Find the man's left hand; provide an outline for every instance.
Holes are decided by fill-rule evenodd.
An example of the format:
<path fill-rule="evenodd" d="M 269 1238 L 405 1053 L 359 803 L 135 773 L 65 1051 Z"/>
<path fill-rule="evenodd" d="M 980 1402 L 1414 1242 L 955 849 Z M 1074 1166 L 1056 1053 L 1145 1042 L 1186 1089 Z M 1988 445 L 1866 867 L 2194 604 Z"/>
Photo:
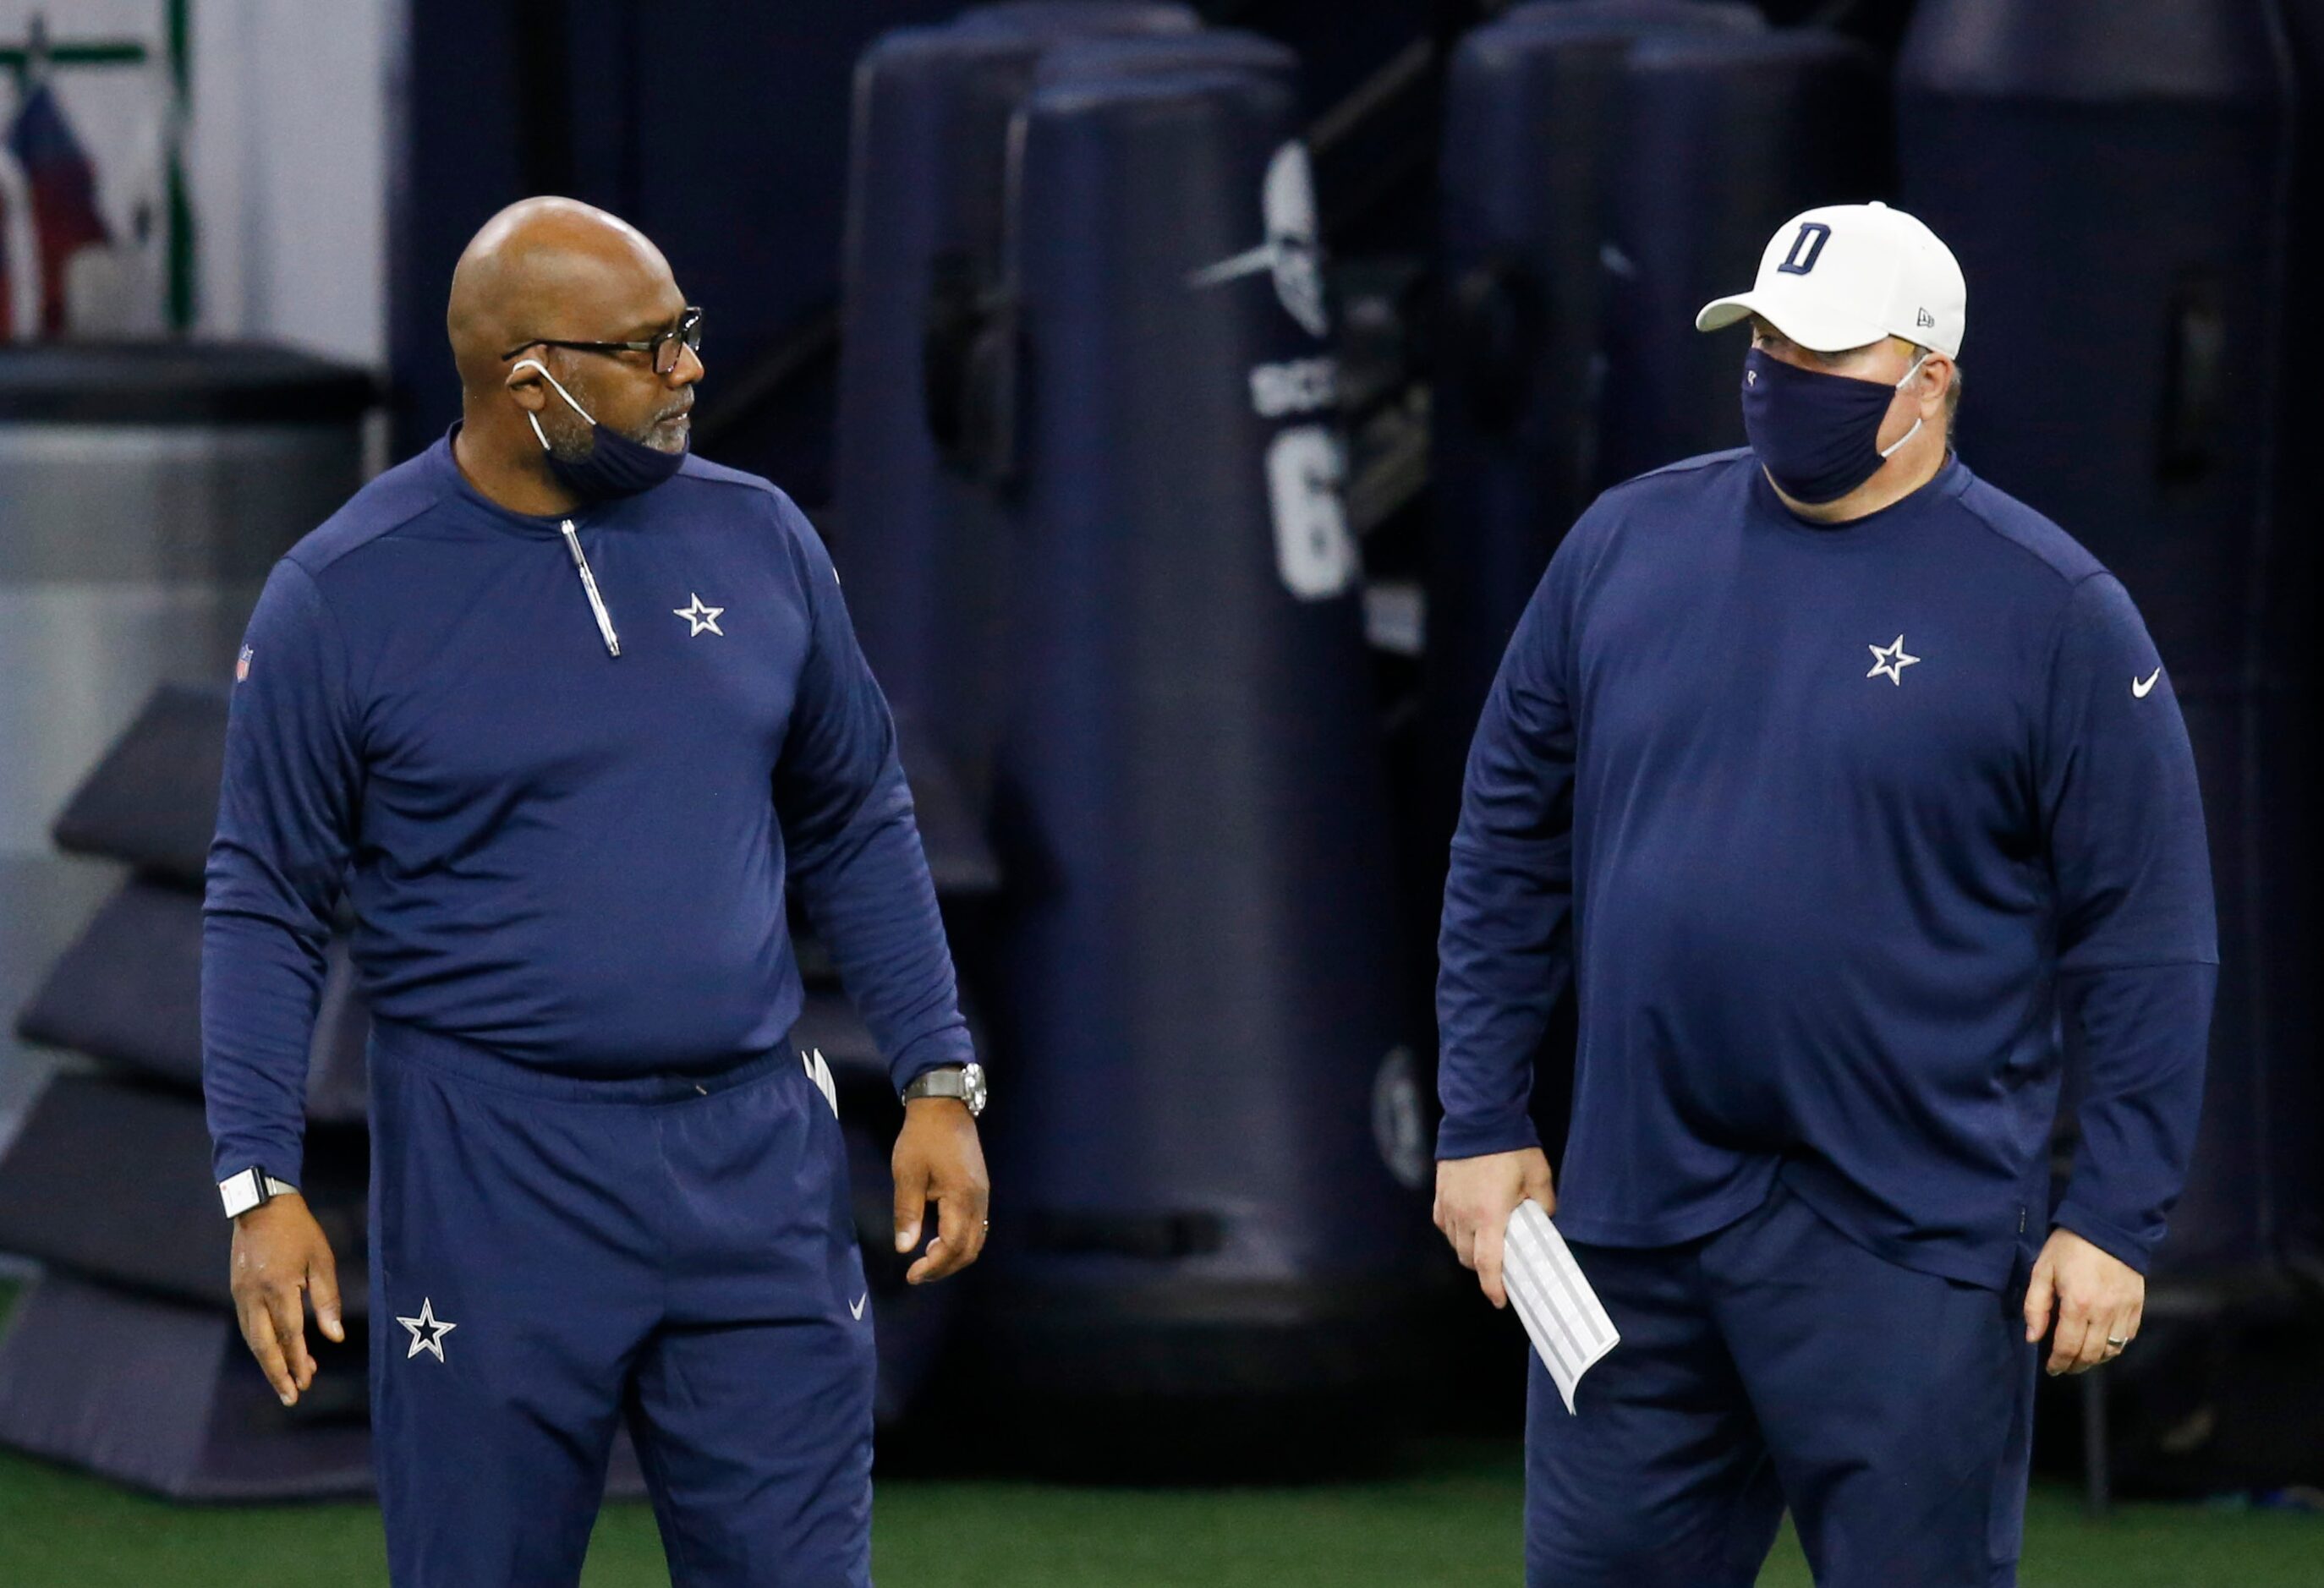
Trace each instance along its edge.
<path fill-rule="evenodd" d="M 892 1156 L 896 1251 L 907 1254 L 918 1246 L 927 1203 L 936 1203 L 938 1233 L 905 1276 L 910 1284 L 939 1280 L 975 1261 L 986 1240 L 990 1186 L 974 1119 L 964 1103 L 953 1098 L 919 1098 L 906 1104 L 906 1119 Z"/>
<path fill-rule="evenodd" d="M 2035 1343 L 2050 1332 L 2053 1316 L 2056 1327 L 2045 1369 L 2051 1375 L 2081 1373 L 2113 1359 L 2135 1337 L 2143 1315 L 2145 1283 L 2142 1274 L 2082 1237 L 2061 1226 L 2052 1233 L 2033 1270 L 2024 1305 L 2027 1342 Z"/>

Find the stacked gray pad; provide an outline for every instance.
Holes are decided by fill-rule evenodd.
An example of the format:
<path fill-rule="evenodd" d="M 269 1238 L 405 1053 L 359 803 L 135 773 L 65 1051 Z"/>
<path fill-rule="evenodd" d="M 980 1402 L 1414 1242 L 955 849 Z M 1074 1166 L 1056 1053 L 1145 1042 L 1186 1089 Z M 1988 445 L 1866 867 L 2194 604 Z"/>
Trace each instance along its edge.
<path fill-rule="evenodd" d="M 37 1259 L 48 1271 L 20 1306 L 0 1352 L 0 1441 L 181 1498 L 226 1499 L 358 1492 L 369 1487 L 362 1343 L 368 1320 L 364 1233 L 367 1168 L 363 1050 L 367 1027 L 343 944 L 334 943 L 309 1070 L 309 1131 L 301 1187 L 337 1253 L 351 1342 L 321 1349 L 324 1377 L 294 1413 L 281 1408 L 241 1345 L 227 1284 L 230 1228 L 219 1213 L 200 1092 L 199 980 L 202 866 L 215 815 L 227 704 L 222 690 L 164 686 L 67 802 L 54 830 L 60 848 L 134 868 L 50 970 L 17 1018 L 18 1036 L 94 1060 L 98 1073 L 60 1075 L 40 1096 L 0 1163 L 0 1248 Z"/>
<path fill-rule="evenodd" d="M 230 1308 L 228 1258 L 230 1226 L 222 1216 L 208 1169 L 209 1146 L 201 1108 L 169 1092 L 103 1077 L 69 1074 L 57 1076 L 42 1095 L 0 1164 L 0 1247 L 129 1288 L 222 1309 Z M 343 1298 L 350 1318 L 368 1311 L 362 1252 L 366 1147 L 362 1133 L 341 1129 L 312 1131 L 304 1190 L 342 1263 Z"/>
<path fill-rule="evenodd" d="M 177 1498 L 206 1500 L 281 1499 L 362 1493 L 370 1488 L 368 1427 L 363 1402 L 364 1331 L 353 1325 L 346 1344 L 318 1346 L 318 1382 L 295 1413 L 281 1408 L 243 1345 L 230 1312 L 124 1290 L 54 1269 L 19 1305 L 0 1353 L 0 1436 L 11 1445 Z"/>
<path fill-rule="evenodd" d="M 30 1109 L 0 1165 L 0 1247 L 40 1259 L 46 1275 L 21 1298 L 0 1353 L 0 1440 L 176 1494 L 331 1492 L 365 1482 L 359 1356 L 345 1351 L 327 1389 L 286 1417 L 241 1349 L 225 1292 L 226 1231 L 211 1182 L 198 1085 L 198 892 L 218 778 L 224 703 L 214 690 L 154 688 L 171 678 L 223 680 L 268 567 L 361 483 L 361 420 L 375 395 L 367 374 L 278 347 L 213 343 L 23 345 L 0 353 L 0 593 L 42 618 L 0 633 L 0 656 L 19 708 L 0 719 L 0 1007 L 22 1007 L 23 1037 L 93 1058 L 98 1072 L 59 1078 Z M 359 1269 L 364 1145 L 360 1132 L 319 1122 L 311 1182 L 319 1214 Z M 318 1121 L 359 1119 L 359 1029 L 349 1040 L 334 1017 L 318 1076 Z M 15 1063 L 14 1042 L 0 1039 L 0 1111 L 47 1066 Z M 100 904 L 114 862 L 133 877 Z M 360 1334 L 364 1297 L 349 1297 Z"/>
<path fill-rule="evenodd" d="M 198 1017 L 201 902 L 198 892 L 136 876 L 106 902 L 65 953 L 18 1018 L 18 1034 L 30 1041 L 78 1052 L 114 1068 L 199 1090 L 200 1072 Z M 360 1123 L 365 1115 L 363 1049 L 368 1026 L 343 939 L 330 946 L 309 1075 L 309 1117 L 329 1123 Z"/>
<path fill-rule="evenodd" d="M 75 854 L 127 863 L 134 869 L 58 959 L 17 1019 L 22 1038 L 94 1060 L 98 1073 L 62 1075 L 42 1094 L 0 1162 L 0 1249 L 39 1260 L 49 1272 L 21 1304 L 0 1351 L 0 1441 L 182 1499 L 231 1500 L 364 1492 L 371 1486 L 365 1399 L 367 1135 L 364 1051 L 369 1022 L 343 937 L 332 940 L 309 1073 L 309 1130 L 302 1188 L 337 1253 L 350 1339 L 338 1348 L 316 1341 L 323 1377 L 293 1412 L 278 1406 L 240 1343 L 227 1282 L 230 1227 L 219 1214 L 200 1093 L 199 982 L 202 866 L 214 821 L 227 702 L 221 690 L 164 687 L 70 799 L 54 828 L 58 845 Z M 886 1250 L 888 1133 L 897 1107 L 876 1046 L 810 941 L 801 947 L 811 982 L 797 1039 L 825 1052 L 844 1088 L 858 1214 L 882 1298 L 881 1416 L 900 1416 L 952 1326 L 952 1293 L 907 1289 Z M 940 897 L 955 901 L 992 892 L 1000 875 L 943 760 L 905 724 L 901 744 Z M 626 1442 L 617 1449 L 610 1487 L 618 1493 L 641 1489 Z"/>

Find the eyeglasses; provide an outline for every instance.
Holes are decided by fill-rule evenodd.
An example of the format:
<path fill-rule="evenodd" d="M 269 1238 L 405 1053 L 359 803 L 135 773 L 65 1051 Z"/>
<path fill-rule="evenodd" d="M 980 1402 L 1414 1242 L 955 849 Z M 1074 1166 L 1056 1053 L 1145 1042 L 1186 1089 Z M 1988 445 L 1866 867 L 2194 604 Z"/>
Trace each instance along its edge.
<path fill-rule="evenodd" d="M 620 341 L 590 341 L 540 337 L 522 342 L 500 356 L 502 362 L 509 362 L 531 346 L 550 346 L 609 354 L 628 351 L 651 352 L 655 374 L 665 377 L 675 372 L 680 360 L 680 346 L 698 354 L 701 346 L 703 309 L 689 305 L 683 309 L 675 327 L 650 338 Z"/>

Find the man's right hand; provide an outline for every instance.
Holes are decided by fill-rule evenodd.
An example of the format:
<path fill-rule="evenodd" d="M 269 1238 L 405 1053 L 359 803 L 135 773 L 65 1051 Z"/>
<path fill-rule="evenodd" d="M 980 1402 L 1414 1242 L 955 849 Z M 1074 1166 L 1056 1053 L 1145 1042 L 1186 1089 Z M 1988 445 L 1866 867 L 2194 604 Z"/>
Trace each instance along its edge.
<path fill-rule="evenodd" d="M 282 1193 L 235 1218 L 231 1256 L 231 1288 L 244 1337 L 283 1405 L 290 1407 L 312 1382 L 316 1369 L 304 1335 L 305 1302 L 310 1298 L 319 1332 L 336 1343 L 345 1341 L 334 1256 L 322 1229 L 299 1193 Z"/>
<path fill-rule="evenodd" d="M 1502 1274 L 1503 1238 L 1508 1218 L 1521 1202 L 1529 1198 L 1554 1214 L 1556 1206 L 1551 1170 L 1543 1149 L 1536 1147 L 1468 1159 L 1439 1160 L 1437 1167 L 1434 1222 L 1444 1233 L 1463 1266 L 1476 1271 L 1483 1295 L 1498 1308 L 1508 1305 Z"/>

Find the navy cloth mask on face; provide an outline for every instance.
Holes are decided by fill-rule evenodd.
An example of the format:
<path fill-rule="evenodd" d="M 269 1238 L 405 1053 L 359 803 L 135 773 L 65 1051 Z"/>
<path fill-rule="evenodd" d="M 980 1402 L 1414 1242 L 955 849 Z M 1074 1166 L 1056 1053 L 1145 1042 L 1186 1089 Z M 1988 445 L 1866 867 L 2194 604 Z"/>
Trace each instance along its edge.
<path fill-rule="evenodd" d="M 667 481 L 683 466 L 687 448 L 664 453 L 604 427 L 578 404 L 538 359 L 525 359 L 514 367 L 534 366 L 564 400 L 591 426 L 592 442 L 590 452 L 577 461 L 559 457 L 550 447 L 536 414 L 527 415 L 549 457 L 549 466 L 564 485 L 585 501 L 598 502 L 638 494 Z"/>
<path fill-rule="evenodd" d="M 1914 377 L 1926 355 L 1895 385 L 1797 367 L 1754 347 L 1747 355 L 1741 402 L 1748 440 L 1774 483 L 1792 499 L 1812 505 L 1838 501 L 1870 479 L 1886 459 L 1918 432 L 1921 420 L 1886 449 L 1877 446 L 1877 432 L 1896 392 Z"/>

